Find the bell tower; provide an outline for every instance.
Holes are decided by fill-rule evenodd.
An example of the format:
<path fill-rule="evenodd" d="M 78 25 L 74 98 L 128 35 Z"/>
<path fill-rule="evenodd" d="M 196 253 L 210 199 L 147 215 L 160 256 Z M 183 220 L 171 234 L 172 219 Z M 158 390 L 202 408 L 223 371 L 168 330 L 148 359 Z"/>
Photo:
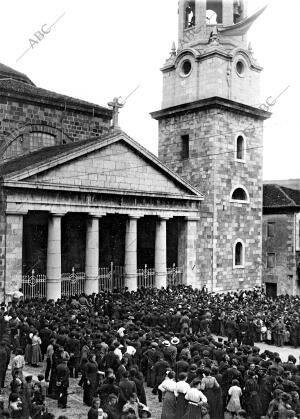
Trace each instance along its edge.
<path fill-rule="evenodd" d="M 261 284 L 262 158 L 263 121 L 271 114 L 260 108 L 260 75 L 262 68 L 255 60 L 251 46 L 247 39 L 247 32 L 256 19 L 263 13 L 264 7 L 248 18 L 246 0 L 179 0 L 178 37 L 178 46 L 173 45 L 169 57 L 161 69 L 163 76 L 163 90 L 162 109 L 151 114 L 159 123 L 159 158 L 175 171 L 198 188 L 205 196 L 194 241 L 189 240 L 196 248 L 196 260 L 190 260 L 190 276 L 186 281 L 199 288 L 206 284 L 209 289 L 216 291 L 235 290 L 239 288 L 248 288 Z"/>

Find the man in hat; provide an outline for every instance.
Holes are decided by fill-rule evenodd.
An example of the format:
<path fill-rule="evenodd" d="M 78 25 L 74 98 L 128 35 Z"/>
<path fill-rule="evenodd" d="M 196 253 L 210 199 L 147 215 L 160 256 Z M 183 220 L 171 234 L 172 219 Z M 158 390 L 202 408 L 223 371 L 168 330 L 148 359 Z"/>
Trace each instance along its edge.
<path fill-rule="evenodd" d="M 147 377 L 146 379 L 148 388 L 149 387 L 154 387 L 154 380 L 153 367 L 155 363 L 159 360 L 159 355 L 158 346 L 157 342 L 152 342 L 149 348 L 144 352 L 143 356 L 147 362 Z"/>
<path fill-rule="evenodd" d="M 164 345 L 164 352 L 165 360 L 170 364 L 171 368 L 174 368 L 176 360 L 177 354 L 177 349 L 176 345 L 179 343 L 179 339 L 177 337 L 173 337 L 171 340 L 171 342 L 167 341 L 169 343 L 166 345 Z"/>
<path fill-rule="evenodd" d="M 119 386 L 120 389 L 119 404 L 120 409 L 122 409 L 124 405 L 128 402 L 133 395 L 137 393 L 137 391 L 135 383 L 129 379 L 129 373 L 127 370 L 124 374 L 123 379 L 120 381 Z"/>
<path fill-rule="evenodd" d="M 281 396 L 283 393 L 284 392 L 280 389 L 275 389 L 274 393 L 273 394 L 273 398 L 270 403 L 268 408 L 266 416 L 272 418 L 276 416 L 274 415 L 278 415 L 278 410 L 281 403 Z"/>
<path fill-rule="evenodd" d="M 68 359 L 65 359 L 61 361 L 61 362 L 56 368 L 56 383 L 58 398 L 58 407 L 61 408 L 67 408 L 67 401 L 69 382 L 69 378 L 70 374 L 69 369 L 67 366 Z"/>
<path fill-rule="evenodd" d="M 108 395 L 108 401 L 104 408 L 105 413 L 107 413 L 108 417 L 108 419 L 118 419 L 119 417 L 119 410 L 117 404 L 118 400 L 118 396 L 116 394 L 112 393 Z"/>
<path fill-rule="evenodd" d="M 188 359 L 187 355 L 183 354 L 182 354 L 179 359 L 176 363 L 175 366 L 176 380 L 178 380 L 180 372 L 181 373 L 188 373 L 189 366 Z"/>
<path fill-rule="evenodd" d="M 288 360 L 287 362 L 282 364 L 284 370 L 290 371 L 293 375 L 294 374 L 297 372 L 296 359 L 291 353 L 289 356 L 288 354 Z"/>
<path fill-rule="evenodd" d="M 152 394 L 157 394 L 158 386 L 162 383 L 165 378 L 167 370 L 171 368 L 168 362 L 164 359 L 164 356 L 161 352 L 159 360 L 155 363 L 153 367 L 154 381 L 154 387 L 152 391 Z M 163 401 L 162 400 L 162 394 L 159 390 L 158 392 L 159 402 Z"/>

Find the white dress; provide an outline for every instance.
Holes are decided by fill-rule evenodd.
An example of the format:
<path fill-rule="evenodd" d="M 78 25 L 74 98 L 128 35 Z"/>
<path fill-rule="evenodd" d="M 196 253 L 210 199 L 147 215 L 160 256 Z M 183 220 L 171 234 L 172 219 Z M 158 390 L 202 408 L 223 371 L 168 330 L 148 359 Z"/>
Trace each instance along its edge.
<path fill-rule="evenodd" d="M 230 412 L 234 412 L 236 413 L 241 409 L 240 398 L 242 394 L 242 391 L 240 387 L 238 386 L 233 386 L 229 388 L 228 394 L 231 396 L 229 401 L 227 405 L 227 410 Z"/>

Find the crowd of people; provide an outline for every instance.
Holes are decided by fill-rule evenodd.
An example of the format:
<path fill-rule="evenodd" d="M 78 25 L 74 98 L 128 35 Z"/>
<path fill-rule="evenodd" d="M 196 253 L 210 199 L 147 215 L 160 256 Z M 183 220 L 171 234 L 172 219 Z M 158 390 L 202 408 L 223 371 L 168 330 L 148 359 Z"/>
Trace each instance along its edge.
<path fill-rule="evenodd" d="M 261 288 L 224 294 L 208 293 L 206 289 L 194 290 L 190 287 L 178 286 L 165 289 L 142 289 L 131 293 L 127 290 L 100 293 L 92 296 L 76 296 L 55 302 L 41 299 L 26 300 L 18 299 L 0 308 L 0 386 L 2 395 L 0 401 L 0 418 L 45 419 L 55 417 L 47 409 L 46 398 L 55 399 L 62 412 L 60 419 L 67 418 L 69 378 L 76 378 L 82 389 L 83 403 L 89 407 L 87 418 L 128 419 L 153 417 L 147 403 L 146 385 L 161 405 L 161 419 L 227 419 L 240 418 L 259 419 L 263 417 L 270 419 L 300 418 L 300 366 L 292 353 L 284 363 L 277 352 L 261 351 L 254 343 L 262 341 L 279 346 L 288 343 L 296 347 L 300 344 L 300 298 L 285 295 L 272 299 L 267 297 Z M 36 368 L 45 360 L 45 373 L 34 376 L 25 374 L 26 364 Z M 5 388 L 8 365 L 11 370 L 10 395 Z"/>

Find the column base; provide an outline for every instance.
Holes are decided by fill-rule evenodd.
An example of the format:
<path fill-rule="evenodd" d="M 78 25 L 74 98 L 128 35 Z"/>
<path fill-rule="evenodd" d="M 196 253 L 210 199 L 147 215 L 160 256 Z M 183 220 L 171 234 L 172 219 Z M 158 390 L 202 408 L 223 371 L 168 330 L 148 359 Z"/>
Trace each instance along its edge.
<path fill-rule="evenodd" d="M 135 273 L 132 274 L 128 273 L 129 274 L 125 274 L 125 282 L 124 286 L 127 287 L 130 292 L 133 291 L 137 291 L 137 274 Z"/>
<path fill-rule="evenodd" d="M 167 286 L 167 274 L 165 273 L 156 273 L 155 280 L 155 285 L 157 289 L 166 288 Z"/>
<path fill-rule="evenodd" d="M 98 277 L 86 277 L 85 284 L 85 294 L 87 295 L 98 294 L 99 290 L 99 288 Z"/>
<path fill-rule="evenodd" d="M 56 301 L 59 299 L 61 299 L 61 279 L 51 279 L 47 278 L 47 299 L 50 300 L 50 299 Z"/>

